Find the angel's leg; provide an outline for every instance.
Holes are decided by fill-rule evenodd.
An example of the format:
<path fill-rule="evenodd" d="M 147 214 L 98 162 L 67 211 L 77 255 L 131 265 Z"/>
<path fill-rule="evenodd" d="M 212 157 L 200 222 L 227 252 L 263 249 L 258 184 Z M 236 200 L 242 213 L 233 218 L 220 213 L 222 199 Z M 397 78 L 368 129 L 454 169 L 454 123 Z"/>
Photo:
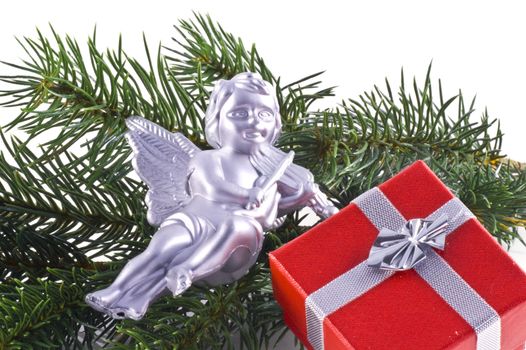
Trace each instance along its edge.
<path fill-rule="evenodd" d="M 228 260 L 229 270 L 235 270 L 239 269 L 250 260 L 250 258 L 259 253 L 263 238 L 263 230 L 260 224 L 252 218 L 233 215 L 221 224 L 215 233 L 196 248 L 192 255 L 181 264 L 172 265 L 167 275 L 168 288 L 176 295 L 180 294 L 190 286 L 192 282 L 203 278 L 223 268 Z"/>
<path fill-rule="evenodd" d="M 173 224 L 161 228 L 154 235 L 150 243 L 145 251 L 128 262 L 119 275 L 111 285 L 106 288 L 87 295 L 86 301 L 95 307 L 101 309 L 106 309 L 110 308 L 122 298 L 125 294 L 131 298 L 137 293 L 128 293 L 134 290 L 139 291 L 138 286 L 155 286 L 159 280 L 164 280 L 167 267 L 181 251 L 190 246 L 193 240 L 190 232 L 183 225 L 177 224 Z M 148 292 L 149 288 L 146 288 L 146 292 L 140 296 L 148 298 L 154 294 Z"/>

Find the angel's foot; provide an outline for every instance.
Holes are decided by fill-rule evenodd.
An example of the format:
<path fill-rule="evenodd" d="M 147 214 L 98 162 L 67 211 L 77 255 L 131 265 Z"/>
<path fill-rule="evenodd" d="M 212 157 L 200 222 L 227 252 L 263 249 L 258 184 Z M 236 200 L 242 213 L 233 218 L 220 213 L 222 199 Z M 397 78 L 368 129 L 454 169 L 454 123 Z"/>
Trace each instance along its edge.
<path fill-rule="evenodd" d="M 107 310 L 107 312 L 112 318 L 117 319 L 125 319 L 127 318 L 135 320 L 139 320 L 144 316 L 144 312 L 140 312 L 132 308 L 116 306 L 111 308 Z"/>
<path fill-rule="evenodd" d="M 105 313 L 109 315 L 115 319 L 121 319 L 128 318 L 138 320 L 142 318 L 144 314 L 144 311 L 138 311 L 132 308 L 119 306 L 118 305 L 114 306 L 107 303 L 99 296 L 96 296 L 97 292 L 86 295 L 85 299 L 86 303 L 96 310 L 100 312 Z"/>
<path fill-rule="evenodd" d="M 86 303 L 95 309 L 102 312 L 107 312 L 108 308 L 110 308 L 112 303 L 119 297 L 121 291 L 113 290 L 109 287 L 92 293 L 87 294 L 85 298 Z"/>
<path fill-rule="evenodd" d="M 173 294 L 175 296 L 182 294 L 186 290 L 191 286 L 192 282 L 192 273 L 188 270 L 180 267 L 176 267 L 168 271 L 166 278 L 167 286 Z"/>
<path fill-rule="evenodd" d="M 96 293 L 90 293 L 85 296 L 85 302 L 94 309 L 100 312 L 107 312 L 107 305 L 101 298 L 96 295 Z"/>

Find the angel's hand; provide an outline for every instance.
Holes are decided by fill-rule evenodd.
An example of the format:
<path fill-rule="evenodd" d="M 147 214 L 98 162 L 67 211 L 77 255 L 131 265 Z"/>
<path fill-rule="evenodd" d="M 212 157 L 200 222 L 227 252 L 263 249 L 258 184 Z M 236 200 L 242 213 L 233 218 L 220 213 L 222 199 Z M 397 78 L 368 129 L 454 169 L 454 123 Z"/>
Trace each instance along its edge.
<path fill-rule="evenodd" d="M 328 200 L 325 194 L 324 194 L 318 189 L 314 197 L 311 198 L 308 203 L 309 207 L 311 207 L 317 215 L 324 219 L 328 218 L 331 216 L 336 214 L 339 210 L 335 207 L 333 203 Z"/>
<path fill-rule="evenodd" d="M 264 195 L 265 194 L 263 189 L 259 187 L 256 187 L 249 189 L 249 197 L 247 205 L 246 204 L 246 209 L 250 210 L 256 208 L 260 206 L 263 199 Z"/>
<path fill-rule="evenodd" d="M 325 207 L 318 213 L 324 219 L 328 218 L 338 213 L 340 211 L 333 205 L 329 205 Z"/>

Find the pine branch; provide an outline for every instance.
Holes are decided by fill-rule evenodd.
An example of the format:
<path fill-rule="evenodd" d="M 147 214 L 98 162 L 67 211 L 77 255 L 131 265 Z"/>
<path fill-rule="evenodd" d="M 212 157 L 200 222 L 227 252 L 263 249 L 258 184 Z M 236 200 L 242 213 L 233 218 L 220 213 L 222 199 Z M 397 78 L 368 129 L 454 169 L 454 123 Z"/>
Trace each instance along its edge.
<path fill-rule="evenodd" d="M 360 193 L 385 180 L 416 159 L 425 159 L 501 242 L 508 243 L 519 237 L 517 227 L 526 227 L 526 172 L 505 162 L 499 151 L 502 137 L 497 125 L 484 114 L 480 122 L 472 122 L 474 101 L 466 104 L 461 94 L 444 100 L 440 83 L 437 96 L 433 91 L 429 71 L 422 87 L 414 82 L 410 92 L 403 82 L 397 95 L 393 94 L 388 81 L 384 90 L 378 87 L 331 110 L 315 110 L 316 101 L 333 95 L 332 88 L 321 87 L 320 73 L 312 74 L 286 85 L 272 73 L 254 46 L 248 46 L 207 17 L 196 15 L 194 19 L 180 22 L 175 47 L 152 56 L 144 38 L 147 65 L 126 55 L 119 40 L 117 50 L 101 52 L 97 47 L 95 34 L 88 41 L 86 56 L 73 38 L 60 36 L 52 30 L 51 41 L 39 31 L 36 39 L 26 38 L 20 42 L 29 57 L 21 64 L 9 64 L 20 70 L 18 75 L 0 77 L 11 88 L 0 93 L 1 104 L 21 109 L 20 115 L 7 126 L 27 131 L 27 140 L 8 139 L 2 134 L 3 150 L 0 156 L 0 305 L 5 314 L 0 314 L 0 348 L 91 348 L 96 345 L 109 348 L 240 348 L 255 349 L 272 347 L 271 337 L 285 333 L 279 309 L 272 298 L 266 254 L 306 230 L 299 214 L 290 215 L 283 227 L 267 234 L 262 253 L 256 265 L 247 276 L 232 285 L 209 289 L 194 287 L 178 298 L 165 297 L 154 304 L 142 321 L 113 321 L 88 308 L 82 301 L 86 292 L 95 290 L 111 283 L 125 262 L 145 247 L 155 230 L 146 223 L 144 197 L 146 187 L 132 178 L 129 148 L 122 138 L 125 117 L 136 114 L 144 116 L 172 131 L 179 130 L 202 148 L 206 147 L 203 130 L 203 118 L 212 85 L 219 79 L 226 79 L 241 71 L 255 71 L 275 85 L 285 130 L 278 145 L 296 150 L 296 160 L 314 172 L 317 179 L 342 207 Z M 34 137 L 52 135 L 51 140 L 36 150 Z M 232 344 L 231 333 L 240 334 L 240 344 Z M 15 160 L 13 164 L 7 161 L 5 153 Z"/>
<path fill-rule="evenodd" d="M 439 99 L 434 99 L 429 69 L 422 89 L 414 81 L 412 93 L 406 91 L 402 72 L 402 83 L 397 98 L 393 95 L 389 82 L 386 81 L 386 93 L 377 87 L 371 92 L 354 99 L 342 102 L 342 106 L 332 111 L 314 112 L 305 117 L 295 130 L 284 135 L 280 141 L 280 146 L 293 148 L 297 155 L 296 159 L 315 172 L 323 183 L 340 195 L 343 203 L 354 196 L 389 178 L 416 159 L 427 159 L 446 167 L 465 162 L 475 162 L 479 164 L 486 162 L 495 162 L 503 157 L 500 153 L 502 135 L 499 128 L 492 134 L 489 130 L 497 121 L 489 121 L 487 114 L 483 114 L 480 122 L 472 122 L 474 100 L 467 108 L 461 93 L 446 100 L 443 97 L 441 85 L 439 83 Z M 453 116 L 454 101 L 458 106 Z"/>
<path fill-rule="evenodd" d="M 218 24 L 214 23 L 210 17 L 196 14 L 194 20 L 181 20 L 179 27 L 175 27 L 180 37 L 173 38 L 177 48 L 166 48 L 169 52 L 166 59 L 170 64 L 170 70 L 173 75 L 192 96 L 202 110 L 206 110 L 210 89 L 220 79 L 230 79 L 236 74 L 247 71 L 256 72 L 276 87 L 276 93 L 285 130 L 293 130 L 299 119 L 303 117 L 317 100 L 333 95 L 333 87 L 320 88 L 321 81 L 316 80 L 323 72 L 312 74 L 282 86 L 281 79 L 273 75 L 254 45 L 247 49 L 242 40 L 227 32 Z"/>
<path fill-rule="evenodd" d="M 140 196 L 145 193 L 144 186 L 136 181 L 126 178 L 116 179 L 113 172 L 101 173 L 99 169 L 95 169 L 96 181 L 90 180 L 94 177 L 88 164 L 80 162 L 78 158 L 68 153 L 63 154 L 70 158 L 70 163 L 64 163 L 59 156 L 44 164 L 21 142 L 13 137 L 10 143 L 0 133 L 5 148 L 15 161 L 16 165 L 9 164 L 2 153 L 0 157 L 0 270 L 9 270 L 21 279 L 24 273 L 45 274 L 48 267 L 67 268 L 74 266 L 88 268 L 91 264 L 91 259 L 102 256 L 116 258 L 121 254 L 126 255 L 130 252 L 130 245 L 142 238 L 144 233 L 151 234 L 151 228 L 144 230 L 146 223 L 144 205 Z M 119 174 L 119 167 L 129 167 L 128 162 L 119 165 L 113 164 L 113 169 Z M 78 164 L 71 168 L 71 163 Z"/>
<path fill-rule="evenodd" d="M 173 38 L 177 48 L 167 48 L 171 53 L 168 57 L 173 72 L 190 92 L 196 90 L 195 80 L 201 81 L 203 86 L 210 86 L 220 79 L 230 79 L 237 73 L 246 71 L 257 72 L 266 80 L 275 84 L 277 80 L 267 67 L 254 45 L 247 51 L 242 40 L 227 32 L 218 24 L 214 23 L 210 17 L 195 14 L 194 20 L 179 20 L 179 26 L 174 26 L 180 37 Z"/>
<path fill-rule="evenodd" d="M 93 349 L 97 341 L 104 337 L 111 337 L 114 332 L 115 322 L 89 308 L 82 300 L 87 290 L 94 288 L 94 284 L 86 284 L 86 275 L 82 270 L 74 269 L 70 271 L 54 269 L 49 269 L 49 277 L 45 279 L 27 279 L 23 281 L 12 279 L 5 283 L 0 284 L 0 345 L 0 349 Z"/>
<path fill-rule="evenodd" d="M 7 125 L 8 129 L 15 127 L 28 133 L 30 139 L 45 133 L 51 140 L 43 145 L 45 159 L 52 158 L 54 154 L 60 153 L 75 145 L 81 145 L 89 150 L 85 156 L 93 164 L 104 161 L 104 157 L 115 156 L 115 151 L 124 152 L 121 146 L 120 137 L 125 129 L 124 119 L 131 115 L 142 115 L 162 125 L 170 130 L 178 130 L 200 144 L 204 143 L 201 110 L 194 108 L 193 99 L 167 69 L 165 58 L 158 53 L 156 62 L 151 55 L 144 39 L 149 66 L 145 68 L 136 60 L 128 57 L 122 48 L 120 38 L 117 50 L 103 53 L 97 49 L 95 33 L 88 41 L 88 58 L 84 57 L 77 42 L 68 36 L 64 39 L 53 31 L 54 43 L 44 37 L 39 30 L 37 40 L 27 38 L 19 42 L 31 59 L 22 65 L 8 64 L 18 69 L 21 74 L 13 76 L 1 76 L 0 80 L 12 85 L 14 89 L 3 91 L 0 95 L 9 99 L 0 105 L 11 107 L 23 106 L 22 111 L 12 122 Z M 83 137 L 89 141 L 82 143 Z"/>
<path fill-rule="evenodd" d="M 509 247 L 515 239 L 526 245 L 526 243 L 519 233 L 519 227 L 526 228 L 526 169 L 522 169 L 511 163 L 501 163 L 496 167 L 491 165 L 481 166 L 474 164 L 465 164 L 454 169 L 449 176 L 451 185 L 459 197 L 473 212 L 483 224 L 497 239 L 500 243 L 504 243 Z"/>

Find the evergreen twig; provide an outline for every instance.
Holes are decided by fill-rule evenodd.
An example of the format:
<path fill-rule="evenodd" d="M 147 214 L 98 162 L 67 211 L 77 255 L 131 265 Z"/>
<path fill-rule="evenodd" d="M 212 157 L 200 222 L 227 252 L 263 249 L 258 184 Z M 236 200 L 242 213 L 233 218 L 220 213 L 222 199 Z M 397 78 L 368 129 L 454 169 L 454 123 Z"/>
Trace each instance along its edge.
<path fill-rule="evenodd" d="M 164 297 L 153 305 L 142 321 L 114 321 L 87 307 L 83 300 L 85 293 L 109 284 L 128 259 L 144 249 L 154 231 L 145 220 L 144 185 L 134 179 L 130 164 L 130 150 L 123 138 L 125 118 L 133 114 L 143 116 L 173 131 L 182 132 L 201 148 L 206 148 L 203 117 L 213 83 L 250 69 L 275 85 L 284 125 L 279 147 L 296 150 L 296 160 L 313 171 L 317 180 L 341 207 L 364 191 L 392 176 L 415 159 L 425 159 L 501 243 L 509 244 L 520 237 L 517 227 L 526 227 L 526 169 L 506 160 L 500 151 L 502 136 L 497 122 L 484 113 L 479 121 L 473 121 L 474 100 L 467 103 L 461 93 L 445 99 L 440 81 L 436 90 L 428 70 L 423 84 L 406 85 L 403 75 L 400 89 L 394 94 L 389 83 L 325 111 L 315 110 L 316 101 L 333 95 L 333 88 L 323 88 L 318 72 L 287 84 L 271 72 L 254 45 L 248 46 L 207 17 L 196 14 L 193 19 L 180 21 L 173 47 L 159 48 L 153 56 L 144 38 L 147 65 L 125 54 L 120 38 L 115 50 L 100 51 L 96 44 L 96 31 L 88 41 L 86 54 L 72 37 L 62 37 L 51 28 L 50 39 L 38 30 L 36 38 L 19 40 L 28 58 L 12 66 L 20 73 L 0 78 L 9 87 L 0 92 L 0 104 L 21 110 L 1 134 L 0 175 L 0 349 L 83 348 L 191 349 L 222 348 L 256 349 L 269 347 L 286 332 L 279 310 L 272 297 L 266 254 L 305 231 L 303 217 L 293 213 L 279 230 L 268 233 L 261 256 L 249 274 L 236 283 L 212 289 L 194 287 L 178 298 Z M 27 132 L 25 140 L 6 137 L 6 132 L 14 128 Z M 37 147 L 34 140 L 44 136 L 49 140 Z M 239 343 L 233 344 L 232 333 L 239 334 Z"/>

